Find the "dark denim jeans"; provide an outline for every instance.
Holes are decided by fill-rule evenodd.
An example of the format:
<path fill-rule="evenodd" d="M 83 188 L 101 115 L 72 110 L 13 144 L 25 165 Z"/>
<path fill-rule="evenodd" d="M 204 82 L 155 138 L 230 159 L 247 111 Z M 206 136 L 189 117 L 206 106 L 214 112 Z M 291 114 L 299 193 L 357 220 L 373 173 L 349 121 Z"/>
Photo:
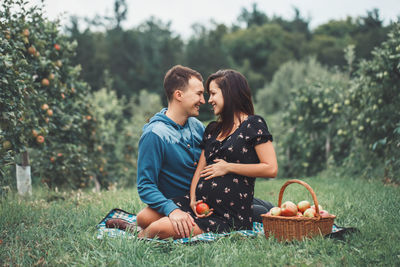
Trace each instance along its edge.
<path fill-rule="evenodd" d="M 268 212 L 274 205 L 271 203 L 260 199 L 254 198 L 253 201 L 253 215 L 254 221 L 258 222 L 262 222 L 262 219 L 261 214 L 264 214 Z"/>

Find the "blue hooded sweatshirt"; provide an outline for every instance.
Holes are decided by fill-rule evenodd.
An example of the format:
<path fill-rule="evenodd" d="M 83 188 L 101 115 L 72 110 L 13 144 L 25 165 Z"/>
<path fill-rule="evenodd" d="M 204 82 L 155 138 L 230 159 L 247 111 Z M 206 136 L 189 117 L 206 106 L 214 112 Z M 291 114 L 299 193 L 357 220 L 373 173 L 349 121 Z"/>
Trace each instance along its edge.
<path fill-rule="evenodd" d="M 178 208 L 170 198 L 181 196 L 189 193 L 191 181 L 196 168 L 201 152 L 199 145 L 202 140 L 204 129 L 204 125 L 194 117 L 190 117 L 184 126 L 177 124 L 165 115 L 167 109 L 165 108 L 151 118 L 150 122 L 144 125 L 142 134 L 139 144 L 137 183 L 138 192 L 141 200 L 152 208 L 167 216 L 174 210 Z"/>

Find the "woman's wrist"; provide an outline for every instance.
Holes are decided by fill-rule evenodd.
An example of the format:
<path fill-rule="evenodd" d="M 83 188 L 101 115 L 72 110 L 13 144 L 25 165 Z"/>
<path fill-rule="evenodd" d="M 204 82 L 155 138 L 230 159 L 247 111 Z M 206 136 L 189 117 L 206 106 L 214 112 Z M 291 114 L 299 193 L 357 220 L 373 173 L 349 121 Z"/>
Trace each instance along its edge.
<path fill-rule="evenodd" d="M 234 173 L 234 163 L 227 163 L 227 173 Z"/>

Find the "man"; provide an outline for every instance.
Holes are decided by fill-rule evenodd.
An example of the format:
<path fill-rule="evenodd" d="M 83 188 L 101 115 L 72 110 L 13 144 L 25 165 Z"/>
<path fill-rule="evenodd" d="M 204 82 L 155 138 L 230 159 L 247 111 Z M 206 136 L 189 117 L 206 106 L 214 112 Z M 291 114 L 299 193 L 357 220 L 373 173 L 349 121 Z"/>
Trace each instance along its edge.
<path fill-rule="evenodd" d="M 137 180 L 138 193 L 142 201 L 149 206 L 137 214 L 137 223 L 140 228 L 146 228 L 152 223 L 167 215 L 176 233 L 183 237 L 188 237 L 194 224 L 193 217 L 179 209 L 171 199 L 179 196 L 188 195 L 192 178 L 201 152 L 199 145 L 203 137 L 204 127 L 202 123 L 194 117 L 198 117 L 200 105 L 205 104 L 203 78 L 198 72 L 189 68 L 178 65 L 171 68 L 166 74 L 164 80 L 164 87 L 168 102 L 168 108 L 160 111 L 143 128 L 143 133 L 139 142 L 139 150 Z M 267 212 L 272 206 L 271 204 L 255 199 L 254 212 L 258 215 Z M 107 227 L 117 227 L 124 229 L 129 225 L 117 219 L 107 221 Z"/>

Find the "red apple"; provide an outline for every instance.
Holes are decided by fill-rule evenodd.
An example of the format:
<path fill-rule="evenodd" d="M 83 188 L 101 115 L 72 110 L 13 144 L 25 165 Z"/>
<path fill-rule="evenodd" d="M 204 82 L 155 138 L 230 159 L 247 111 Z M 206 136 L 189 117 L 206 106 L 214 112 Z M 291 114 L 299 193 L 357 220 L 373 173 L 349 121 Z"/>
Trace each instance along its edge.
<path fill-rule="evenodd" d="M 32 134 L 35 138 L 36 137 L 38 136 L 38 132 L 34 129 L 32 130 Z"/>
<path fill-rule="evenodd" d="M 24 29 L 23 31 L 23 35 L 26 37 L 28 37 L 30 33 L 28 29 Z"/>
<path fill-rule="evenodd" d="M 270 211 L 269 211 L 272 216 L 280 216 L 281 214 L 281 208 L 277 207 L 273 207 L 273 209 L 272 207 Z"/>
<path fill-rule="evenodd" d="M 319 211 L 323 210 L 323 209 L 321 205 L 318 205 Z M 316 210 L 315 205 L 312 205 L 311 208 L 315 210 Z"/>
<path fill-rule="evenodd" d="M 42 78 L 41 84 L 44 86 L 49 86 L 50 85 L 50 81 L 46 78 L 44 78 L 43 80 Z"/>
<path fill-rule="evenodd" d="M 319 212 L 321 217 L 324 218 L 331 216 L 330 215 L 328 211 L 324 210 L 320 210 L 320 212 Z"/>
<path fill-rule="evenodd" d="M 209 204 L 203 203 L 205 202 L 201 202 L 196 205 L 196 211 L 197 213 L 203 215 L 201 214 L 208 215 L 208 212 L 209 214 L 211 210 L 210 209 L 208 205 Z"/>
<path fill-rule="evenodd" d="M 43 136 L 40 135 L 36 137 L 36 139 L 37 143 L 41 144 L 44 143 L 45 140 Z"/>
<path fill-rule="evenodd" d="M 307 217 L 312 218 L 316 216 L 316 212 L 315 209 L 311 208 L 310 208 L 306 210 L 303 215 L 305 216 L 303 217 Z"/>
<path fill-rule="evenodd" d="M 304 213 L 304 211 L 311 207 L 311 205 L 309 201 L 303 200 L 304 201 L 300 201 L 297 206 L 299 211 L 302 211 L 300 212 Z"/>
<path fill-rule="evenodd" d="M 49 108 L 48 104 L 43 104 L 41 108 L 43 109 L 41 110 L 45 110 L 49 109 Z"/>
<path fill-rule="evenodd" d="M 36 51 L 35 47 L 31 46 L 28 48 L 28 53 L 32 55 L 35 55 L 37 51 Z"/>
<path fill-rule="evenodd" d="M 296 216 L 298 211 L 297 207 L 294 203 L 290 201 L 286 201 L 286 202 L 282 204 L 281 209 L 281 215 L 284 216 Z"/>

